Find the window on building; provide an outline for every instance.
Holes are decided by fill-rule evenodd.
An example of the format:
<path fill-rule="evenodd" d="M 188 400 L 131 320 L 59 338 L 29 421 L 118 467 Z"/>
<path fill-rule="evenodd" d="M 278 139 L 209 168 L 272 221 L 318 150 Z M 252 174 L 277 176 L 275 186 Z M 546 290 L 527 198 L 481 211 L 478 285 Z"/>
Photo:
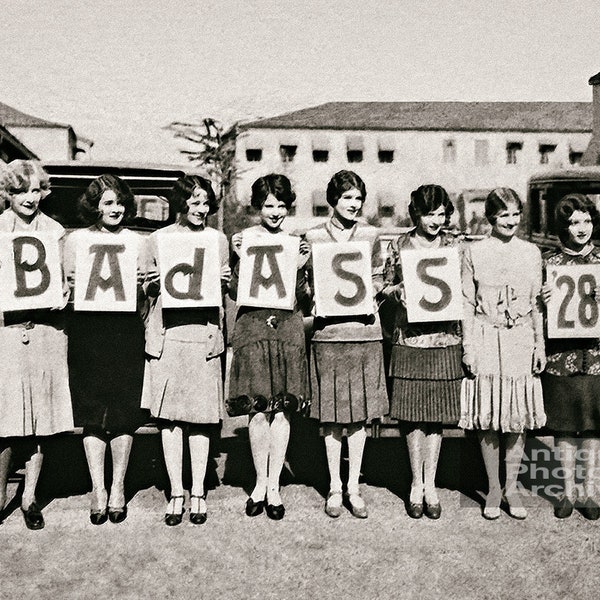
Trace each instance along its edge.
<path fill-rule="evenodd" d="M 380 149 L 378 152 L 378 159 L 380 163 L 392 163 L 394 160 L 394 151 L 392 150 L 384 150 Z"/>
<path fill-rule="evenodd" d="M 520 151 L 522 150 L 523 144 L 522 142 L 507 142 L 506 149 L 506 164 L 517 164 Z"/>
<path fill-rule="evenodd" d="M 580 165 L 583 156 L 583 152 L 581 152 L 570 150 L 569 155 L 569 161 L 571 165 Z"/>
<path fill-rule="evenodd" d="M 262 160 L 262 149 L 254 148 L 248 148 L 250 149 L 246 149 L 246 160 L 249 162 L 258 162 Z"/>
<path fill-rule="evenodd" d="M 475 140 L 475 154 L 474 156 L 475 160 L 475 164 L 481 166 L 489 164 L 489 144 L 488 140 Z"/>
<path fill-rule="evenodd" d="M 280 147 L 280 152 L 281 158 L 283 162 L 292 162 L 295 157 L 297 149 L 297 145 L 286 145 L 282 144 Z"/>
<path fill-rule="evenodd" d="M 394 216 L 395 212 L 396 199 L 393 193 L 389 191 L 379 191 L 376 195 L 378 207 L 378 216 L 381 218 L 390 218 Z"/>
<path fill-rule="evenodd" d="M 456 145 L 455 140 L 451 139 L 447 139 L 449 140 L 444 140 L 443 145 L 443 163 L 456 163 Z"/>
<path fill-rule="evenodd" d="M 313 149 L 312 155 L 313 157 L 313 161 L 316 162 L 328 162 L 329 156 L 329 151 L 327 150 L 319 150 Z"/>
<path fill-rule="evenodd" d="M 347 150 L 347 161 L 350 163 L 359 163 L 363 161 L 363 151 L 361 150 Z"/>
<path fill-rule="evenodd" d="M 327 217 L 329 213 L 329 204 L 327 203 L 325 190 L 314 190 L 312 193 L 312 210 L 313 216 L 320 217 Z"/>
<path fill-rule="evenodd" d="M 363 161 L 363 157 L 364 147 L 363 139 L 361 135 L 348 135 L 347 138 L 347 161 L 350 163 L 358 163 Z"/>
<path fill-rule="evenodd" d="M 539 147 L 540 160 L 540 164 L 549 164 L 551 155 L 556 149 L 556 144 L 540 144 Z"/>

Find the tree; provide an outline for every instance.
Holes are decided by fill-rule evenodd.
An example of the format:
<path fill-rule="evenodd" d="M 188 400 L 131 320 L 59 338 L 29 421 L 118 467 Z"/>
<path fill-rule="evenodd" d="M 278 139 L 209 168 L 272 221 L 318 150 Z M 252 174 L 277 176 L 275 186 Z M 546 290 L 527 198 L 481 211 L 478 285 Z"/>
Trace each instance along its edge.
<path fill-rule="evenodd" d="M 236 195 L 235 184 L 237 177 L 237 170 L 235 158 L 236 143 L 240 132 L 240 125 L 237 121 L 227 129 L 220 122 L 212 118 L 206 118 L 199 122 L 184 122 L 174 121 L 164 128 L 172 132 L 175 138 L 179 138 L 188 142 L 186 148 L 179 150 L 189 160 L 205 172 L 207 177 L 211 179 L 217 187 L 217 194 L 220 200 L 221 206 L 218 216 L 218 228 L 222 229 L 228 236 L 250 225 L 251 220 L 245 208 L 239 205 Z"/>

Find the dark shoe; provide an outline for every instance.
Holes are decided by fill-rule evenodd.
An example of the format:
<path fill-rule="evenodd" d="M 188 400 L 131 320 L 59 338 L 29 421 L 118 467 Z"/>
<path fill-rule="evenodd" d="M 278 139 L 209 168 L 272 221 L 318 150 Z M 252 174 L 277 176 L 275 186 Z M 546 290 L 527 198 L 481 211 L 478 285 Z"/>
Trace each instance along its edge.
<path fill-rule="evenodd" d="M 266 508 L 266 513 L 268 517 L 273 520 L 280 520 L 284 517 L 285 513 L 285 508 L 283 504 L 277 505 L 268 504 Z"/>
<path fill-rule="evenodd" d="M 579 509 L 580 513 L 588 520 L 598 520 L 600 517 L 600 508 L 596 502 L 589 496 L 585 501 L 583 505 Z"/>
<path fill-rule="evenodd" d="M 127 511 L 127 505 L 119 508 L 108 508 L 108 517 L 111 522 L 116 524 L 124 521 L 127 517 L 128 512 Z"/>
<path fill-rule="evenodd" d="M 94 525 L 102 525 L 107 521 L 108 517 L 107 510 L 105 509 L 98 510 L 94 509 L 90 511 L 90 522 Z"/>
<path fill-rule="evenodd" d="M 26 525 L 28 529 L 33 530 L 38 530 L 44 528 L 45 524 L 44 519 L 42 513 L 37 504 L 33 501 L 27 509 L 22 509 L 23 514 Z"/>
<path fill-rule="evenodd" d="M 436 504 L 428 504 L 426 501 L 424 504 L 424 514 L 429 518 L 435 520 L 440 518 L 442 510 L 441 505 L 439 502 Z"/>
<path fill-rule="evenodd" d="M 558 503 L 554 508 L 554 516 L 557 518 L 562 519 L 570 517 L 572 514 L 574 506 L 571 500 L 567 496 L 563 496 Z"/>
<path fill-rule="evenodd" d="M 198 525 L 205 523 L 207 519 L 207 513 L 205 501 L 205 495 L 199 496 L 192 495 L 190 498 L 190 520 L 193 524 Z M 197 507 L 198 511 L 193 511 L 194 507 L 195 500 L 197 500 L 198 505 Z"/>
<path fill-rule="evenodd" d="M 418 503 L 408 502 L 406 508 L 408 516 L 414 519 L 420 519 L 423 515 L 424 510 L 423 509 L 423 503 Z"/>
<path fill-rule="evenodd" d="M 250 497 L 249 497 L 246 503 L 245 511 L 247 516 L 252 517 L 258 516 L 263 512 L 265 504 L 265 500 L 261 500 L 256 502 Z"/>
<path fill-rule="evenodd" d="M 181 510 L 178 512 L 167 512 L 164 519 L 166 526 L 174 526 L 179 525 L 182 521 L 184 510 L 184 506 L 183 502 L 184 496 L 180 495 L 181 496 L 171 496 L 169 503 L 170 505 L 173 500 L 173 511 L 175 511 L 178 499 L 181 499 Z"/>

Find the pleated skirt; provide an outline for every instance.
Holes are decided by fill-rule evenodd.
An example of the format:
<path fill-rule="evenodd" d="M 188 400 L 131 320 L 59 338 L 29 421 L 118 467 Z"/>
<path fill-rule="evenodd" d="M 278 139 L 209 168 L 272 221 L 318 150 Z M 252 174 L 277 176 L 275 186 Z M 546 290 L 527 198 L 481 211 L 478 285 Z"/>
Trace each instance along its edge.
<path fill-rule="evenodd" d="M 390 417 L 409 422 L 431 422 L 447 424 L 457 424 L 460 414 L 460 393 L 463 374 L 462 365 L 462 349 L 460 345 L 435 348 L 419 348 L 400 345 L 394 345 L 390 365 L 390 374 L 392 378 L 392 396 L 390 404 Z"/>
<path fill-rule="evenodd" d="M 0 327 L 0 355 L 1 373 L 0 396 L 0 437 L 48 436 L 73 429 L 73 419 L 68 377 L 67 358 L 67 339 L 63 330 L 44 324 L 35 324 L 30 330 L 20 326 Z"/>
<path fill-rule="evenodd" d="M 547 427 L 553 431 L 569 433 L 600 432 L 600 376 L 582 374 L 566 376 L 558 376 L 545 373 L 541 378 L 544 396 L 544 403 L 547 416 Z"/>
<path fill-rule="evenodd" d="M 546 419 L 540 378 L 532 373 L 534 342 L 534 332 L 530 326 L 519 326 L 508 329 L 495 327 L 485 321 L 476 319 L 473 334 L 473 344 L 476 351 L 476 377 L 463 379 L 461 390 L 461 415 L 459 426 L 466 429 L 476 429 L 520 433 L 526 430 L 543 427 L 546 423 Z"/>
<path fill-rule="evenodd" d="M 330 423 L 345 424 L 371 421 L 388 413 L 389 407 L 381 342 L 313 342 L 311 346 L 311 362 L 310 366 L 312 401 L 310 417 L 318 419 L 322 423 Z"/>

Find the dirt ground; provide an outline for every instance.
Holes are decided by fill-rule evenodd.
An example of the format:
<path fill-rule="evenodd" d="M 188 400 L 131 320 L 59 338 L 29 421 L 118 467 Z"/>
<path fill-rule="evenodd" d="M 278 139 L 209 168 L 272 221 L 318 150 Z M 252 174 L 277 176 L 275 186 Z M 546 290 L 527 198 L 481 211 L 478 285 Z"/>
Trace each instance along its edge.
<path fill-rule="evenodd" d="M 186 517 L 181 525 L 170 529 L 163 524 L 166 479 L 156 436 L 137 436 L 128 477 L 130 491 L 129 516 L 123 524 L 94 527 L 88 522 L 88 485 L 80 439 L 71 437 L 49 448 L 41 491 L 52 498 L 45 508 L 46 529 L 35 532 L 26 530 L 19 509 L 10 512 L 0 527 L 2 573 L 1 598 L 124 598 L 323 599 L 432 598 L 515 598 L 572 599 L 597 597 L 600 581 L 599 524 L 586 521 L 578 514 L 561 522 L 553 517 L 551 503 L 539 496 L 528 497 L 529 516 L 524 522 L 511 519 L 505 512 L 495 523 L 483 520 L 477 490 L 484 486 L 480 460 L 470 439 L 444 439 L 439 476 L 443 514 L 439 521 L 409 519 L 403 505 L 409 482 L 405 447 L 400 439 L 369 440 L 365 457 L 363 495 L 369 505 L 369 519 L 359 520 L 346 513 L 334 521 L 322 512 L 326 487 L 324 455 L 318 439 L 296 431 L 291 444 L 282 493 L 287 512 L 283 521 L 273 522 L 264 515 L 251 519 L 244 515 L 244 505 L 253 475 L 249 451 L 244 438 L 223 439 L 215 448 L 207 479 L 209 518 L 203 526 L 193 526 Z M 10 485 L 11 493 L 19 492 L 17 479 Z"/>

